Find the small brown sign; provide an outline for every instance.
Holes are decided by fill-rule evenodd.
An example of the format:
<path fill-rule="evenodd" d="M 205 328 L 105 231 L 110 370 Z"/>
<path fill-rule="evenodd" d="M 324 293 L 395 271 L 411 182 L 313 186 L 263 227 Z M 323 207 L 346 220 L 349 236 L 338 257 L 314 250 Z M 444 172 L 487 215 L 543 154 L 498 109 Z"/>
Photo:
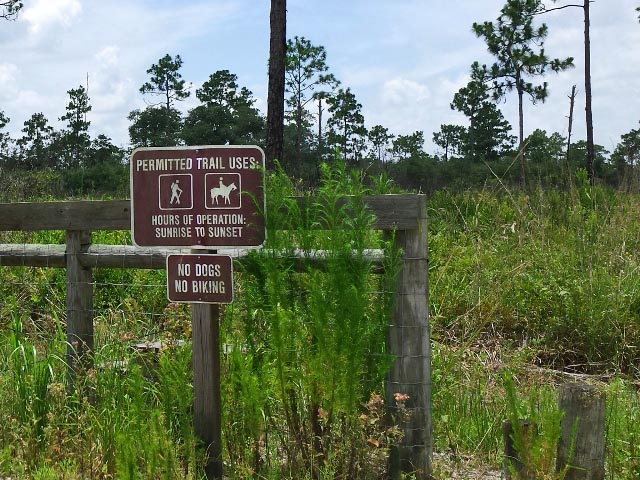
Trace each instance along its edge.
<path fill-rule="evenodd" d="M 181 255 L 167 255 L 167 295 L 170 302 L 191 303 L 214 303 L 227 304 L 233 302 L 233 265 L 231 256 L 206 254 L 185 254 Z"/>
<path fill-rule="evenodd" d="M 264 243 L 266 236 L 265 224 L 264 161 L 264 152 L 258 146 L 195 146 L 197 147 L 137 148 L 132 154 L 130 163 L 131 175 L 131 227 L 133 244 L 140 246 L 207 248 L 234 247 L 258 247 Z"/>

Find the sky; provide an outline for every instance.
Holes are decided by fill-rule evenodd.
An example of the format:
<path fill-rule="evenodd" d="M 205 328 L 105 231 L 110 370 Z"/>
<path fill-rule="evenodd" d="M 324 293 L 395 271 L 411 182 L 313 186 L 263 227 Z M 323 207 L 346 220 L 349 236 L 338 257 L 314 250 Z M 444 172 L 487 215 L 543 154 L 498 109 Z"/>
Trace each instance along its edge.
<path fill-rule="evenodd" d="M 128 112 L 144 107 L 153 99 L 143 96 L 138 89 L 148 78 L 147 69 L 166 54 L 180 55 L 184 63 L 181 72 L 193 92 L 217 70 L 226 69 L 238 76 L 238 84 L 252 91 L 258 107 L 266 115 L 267 69 L 269 42 L 269 1 L 257 0 L 24 0 L 25 7 L 16 21 L 0 21 L 0 108 L 11 120 L 7 129 L 13 138 L 20 137 L 24 122 L 34 113 L 43 112 L 53 126 L 61 129 L 69 89 L 88 85 L 92 110 L 89 114 L 92 135 L 105 134 L 118 146 L 128 147 Z M 505 0 L 288 0 L 287 37 L 300 36 L 326 49 L 328 67 L 345 89 L 349 86 L 361 105 L 367 128 L 380 124 L 397 136 L 424 131 L 427 153 L 438 153 L 431 136 L 445 123 L 468 125 L 465 116 L 449 108 L 454 94 L 468 82 L 471 63 L 493 63 L 482 39 L 475 37 L 471 24 L 496 19 Z M 639 127 L 640 113 L 640 25 L 635 9 L 640 0 L 596 0 L 591 6 L 591 46 L 594 134 L 595 142 L 612 152 L 623 134 Z M 546 76 L 550 94 L 545 104 L 524 104 L 525 136 L 537 128 L 567 135 L 570 89 L 575 83 L 577 91 L 572 139 L 585 139 L 583 16 L 580 8 L 567 8 L 538 17 L 550 27 L 544 50 L 552 58 L 574 57 L 575 69 Z M 517 134 L 517 97 L 512 93 L 498 106 Z M 197 104 L 194 95 L 178 107 L 185 112 Z M 558 0 L 556 6 L 577 2 Z"/>

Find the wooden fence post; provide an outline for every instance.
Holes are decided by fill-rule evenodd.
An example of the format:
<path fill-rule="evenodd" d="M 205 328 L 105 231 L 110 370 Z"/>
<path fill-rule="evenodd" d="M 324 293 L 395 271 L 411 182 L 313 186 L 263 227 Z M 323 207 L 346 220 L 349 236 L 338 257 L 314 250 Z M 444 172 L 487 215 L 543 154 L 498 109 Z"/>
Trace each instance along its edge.
<path fill-rule="evenodd" d="M 69 376 L 69 388 L 72 392 L 75 388 L 75 378 L 78 371 L 88 368 L 92 365 L 92 357 L 94 346 L 93 317 L 93 277 L 91 269 L 83 267 L 80 262 L 80 254 L 88 248 L 91 243 L 91 231 L 66 231 L 66 264 L 67 286 L 66 305 L 67 357 Z"/>
<path fill-rule="evenodd" d="M 194 406 L 193 419 L 195 433 L 201 445 L 206 451 L 206 462 L 205 471 L 208 480 L 222 480 L 223 467 L 222 456 L 221 431 L 220 360 L 219 325 L 220 307 L 216 304 L 194 304 L 192 306 L 193 377 L 194 393 Z"/>
<path fill-rule="evenodd" d="M 402 268 L 399 274 L 394 301 L 392 323 L 388 333 L 390 353 L 396 357 L 386 381 L 386 403 L 392 415 L 397 413 L 395 394 L 405 394 L 410 397 L 404 403 L 410 416 L 400 422 L 400 428 L 404 431 L 404 436 L 400 444 L 392 449 L 390 461 L 390 471 L 392 478 L 399 478 L 402 472 L 414 472 L 418 480 L 431 478 L 431 460 L 433 447 L 432 434 L 431 401 L 431 358 L 430 330 L 428 318 L 428 264 L 426 200 L 424 195 L 417 195 L 419 204 L 416 228 L 411 230 L 397 230 L 395 238 L 396 247 L 403 251 Z"/>
<path fill-rule="evenodd" d="M 559 387 L 559 408 L 564 414 L 561 423 L 561 435 L 558 445 L 556 469 L 559 471 L 568 466 L 565 480 L 603 480 L 605 475 L 604 464 L 605 442 L 605 395 L 594 386 L 582 383 L 573 382 L 564 384 Z"/>

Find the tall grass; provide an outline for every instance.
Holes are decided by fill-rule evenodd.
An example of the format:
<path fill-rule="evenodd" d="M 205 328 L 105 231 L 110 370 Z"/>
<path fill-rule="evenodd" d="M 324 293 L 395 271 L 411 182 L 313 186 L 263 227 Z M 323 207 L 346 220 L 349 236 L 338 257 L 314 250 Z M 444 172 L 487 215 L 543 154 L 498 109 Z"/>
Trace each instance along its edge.
<path fill-rule="evenodd" d="M 385 464 L 371 464 L 360 460 L 373 448 L 361 434 L 364 427 L 360 418 L 372 393 L 382 391 L 383 380 L 391 360 L 385 346 L 386 328 L 389 322 L 390 295 L 384 277 L 374 278 L 364 250 L 377 247 L 390 249 L 390 245 L 372 231 L 373 218 L 362 202 L 365 189 L 358 174 L 325 169 L 323 182 L 313 197 L 300 204 L 292 199 L 293 187 L 282 174 L 273 177 L 269 206 L 269 236 L 264 249 L 255 252 L 245 264 L 242 279 L 243 292 L 228 318 L 224 341 L 232 351 L 227 357 L 229 374 L 234 381 L 228 385 L 229 411 L 234 417 L 233 444 L 245 446 L 235 450 L 231 462 L 236 472 L 258 472 L 284 478 L 315 478 L 328 475 L 368 478 L 372 471 L 384 470 Z M 322 269 L 308 266 L 298 273 L 294 260 L 294 250 L 310 258 L 321 256 L 324 263 Z M 345 204 L 340 201 L 345 194 L 352 195 Z M 393 275 L 394 268 L 389 264 L 388 275 Z"/>
<path fill-rule="evenodd" d="M 436 478 L 458 477 L 463 466 L 476 468 L 466 478 L 477 478 L 481 466 L 502 467 L 502 419 L 525 416 L 537 423 L 542 434 L 532 457 L 542 478 L 553 478 L 554 432 L 557 421 L 554 387 L 564 373 L 596 374 L 607 393 L 607 479 L 636 479 L 640 473 L 640 403 L 636 388 L 640 318 L 640 198 L 591 185 L 581 175 L 569 190 L 513 192 L 497 187 L 459 193 L 439 192 L 428 198 L 434 429 Z M 229 478 L 382 478 L 386 473 L 386 452 L 402 435 L 385 415 L 380 392 L 391 360 L 385 341 L 397 255 L 389 239 L 370 229 L 373 220 L 362 204 L 363 195 L 393 189 L 384 176 L 367 183 L 360 174 L 340 167 L 323 171 L 323 184 L 302 203 L 292 200 L 297 187 L 281 173 L 270 176 L 268 183 L 268 243 L 236 269 L 236 302 L 225 309 L 221 327 L 224 461 Z M 202 453 L 196 453 L 192 421 L 190 321 L 188 307 L 166 303 L 164 272 L 120 269 L 96 270 L 95 365 L 72 396 L 67 391 L 64 357 L 64 270 L 1 267 L 0 276 L 0 477 L 32 479 L 197 478 L 202 477 Z M 61 231 L 38 234 L 2 234 L 3 241 L 44 243 L 65 241 Z M 364 252 L 371 247 L 387 250 L 386 276 L 371 275 L 371 264 Z M 126 232 L 95 232 L 94 243 L 128 243 Z M 131 345 L 142 340 L 163 340 L 165 346 L 155 354 L 140 353 Z M 322 269 L 312 262 L 301 271 L 293 253 L 323 258 Z M 188 340 L 183 346 L 170 343 L 174 339 Z M 346 194 L 352 195 L 346 204 L 337 200 Z"/>
<path fill-rule="evenodd" d="M 434 422 L 437 448 L 446 458 L 461 462 L 470 455 L 496 466 L 501 464 L 500 422 L 518 412 L 543 425 L 545 443 L 533 448 L 538 478 L 554 478 L 556 384 L 563 374 L 594 374 L 594 379 L 615 378 L 606 388 L 608 404 L 607 431 L 607 479 L 637 478 L 636 426 L 631 424 L 640 404 L 633 383 L 637 377 L 639 312 L 637 306 L 640 259 L 638 221 L 639 197 L 591 185 L 579 173 L 576 184 L 567 191 L 536 190 L 524 193 L 485 189 L 454 194 L 440 191 L 429 200 L 430 232 L 430 282 L 433 336 Z M 508 389 L 503 374 L 510 371 L 513 380 Z"/>
<path fill-rule="evenodd" d="M 474 335 L 504 338 L 539 350 L 537 361 L 549 366 L 570 367 L 581 372 L 622 371 L 632 373 L 639 359 L 636 344 L 640 311 L 637 307 L 640 281 L 639 224 L 635 219 L 638 211 L 638 197 L 618 194 L 604 188 L 579 185 L 573 191 L 537 191 L 527 195 L 496 194 L 488 191 L 468 192 L 458 195 L 439 193 L 430 200 L 431 299 L 435 334 L 464 338 Z"/>
<path fill-rule="evenodd" d="M 371 230 L 373 219 L 361 200 L 369 190 L 360 174 L 340 166 L 336 171 L 325 167 L 323 183 L 305 205 L 293 202 L 294 185 L 280 172 L 269 178 L 268 243 L 249 257 L 236 276 L 237 301 L 226 309 L 222 324 L 224 449 L 228 475 L 234 478 L 312 478 L 342 476 L 370 478 L 384 474 L 387 449 L 402 436 L 386 418 L 380 394 L 391 358 L 385 345 L 396 256 L 390 242 Z M 192 426 L 191 345 L 171 346 L 174 339 L 189 339 L 191 332 L 188 308 L 166 303 L 163 272 L 109 269 L 95 271 L 95 337 L 94 367 L 77 383 L 75 392 L 67 393 L 64 359 L 64 326 L 48 320 L 63 317 L 64 271 L 13 268 L 0 271 L 5 279 L 0 288 L 6 299 L 0 311 L 7 366 L 14 376 L 0 375 L 1 414 L 7 421 L 0 431 L 0 474 L 20 478 L 94 478 L 98 479 L 201 478 L 203 471 Z M 371 275 L 371 262 L 364 252 L 371 248 L 388 249 L 387 276 Z M 8 234 L 5 241 L 64 242 L 63 234 Z M 166 346 L 157 354 L 140 353 L 131 345 L 144 340 L 163 340 Z M 130 240 L 119 232 L 95 232 L 94 243 L 122 243 Z M 298 272 L 294 253 L 323 260 Z M 19 331 L 20 344 L 11 341 L 11 331 Z M 345 204 L 338 200 L 346 194 L 352 195 Z M 382 178 L 374 189 L 386 188 Z"/>

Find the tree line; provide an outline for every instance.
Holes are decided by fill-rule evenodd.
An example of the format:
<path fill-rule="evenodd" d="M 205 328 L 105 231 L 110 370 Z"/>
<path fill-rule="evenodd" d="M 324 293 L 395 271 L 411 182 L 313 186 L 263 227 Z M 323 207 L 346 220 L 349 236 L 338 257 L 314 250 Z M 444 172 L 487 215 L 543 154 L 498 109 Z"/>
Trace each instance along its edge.
<path fill-rule="evenodd" d="M 561 134 L 538 129 L 524 138 L 524 106 L 526 97 L 534 104 L 545 101 L 548 95 L 547 72 L 559 72 L 573 66 L 573 58 L 549 58 L 544 49 L 548 26 L 534 23 L 543 6 L 539 0 L 507 0 L 495 22 L 473 23 L 473 32 L 484 41 L 496 61 L 490 65 L 471 63 L 469 83 L 453 95 L 450 107 L 466 116 L 466 125 L 443 124 L 431 137 L 439 151 L 432 153 L 425 152 L 425 133 L 421 129 L 409 134 L 395 134 L 383 125 L 366 126 L 362 108 L 353 91 L 330 72 L 325 48 L 301 36 L 286 40 L 284 62 L 284 110 L 281 158 L 276 159 L 287 173 L 312 187 L 319 178 L 321 164 L 338 160 L 371 174 L 391 177 L 401 186 L 428 192 L 447 186 L 466 187 L 480 185 L 490 177 L 515 184 L 564 184 L 579 167 L 588 166 L 590 175 L 615 186 L 636 187 L 637 165 L 640 155 L 640 128 L 626 133 L 612 153 L 583 141 L 572 144 Z M 254 93 L 239 84 L 237 76 L 228 70 L 217 70 L 195 91 L 181 76 L 182 57 L 167 54 L 147 69 L 148 79 L 138 88 L 148 106 L 128 113 L 130 147 L 155 146 L 243 144 L 268 144 L 267 120 L 255 105 Z M 0 167 L 3 172 L 53 172 L 60 189 L 67 194 L 126 191 L 128 180 L 127 162 L 130 150 L 115 146 L 109 138 L 101 134 L 92 139 L 89 133 L 91 105 L 87 89 L 79 86 L 68 91 L 68 104 L 59 119 L 65 126 L 57 131 L 42 113 L 35 113 L 23 123 L 22 136 L 14 139 L 4 132 L 9 121 L 0 108 Z M 517 136 L 497 105 L 511 90 L 516 92 L 519 108 Z M 16 15 L 21 2 L 0 3 L 5 19 Z M 193 94 L 199 104 L 185 112 L 179 105 Z M 590 147 L 594 153 L 589 166 Z"/>

